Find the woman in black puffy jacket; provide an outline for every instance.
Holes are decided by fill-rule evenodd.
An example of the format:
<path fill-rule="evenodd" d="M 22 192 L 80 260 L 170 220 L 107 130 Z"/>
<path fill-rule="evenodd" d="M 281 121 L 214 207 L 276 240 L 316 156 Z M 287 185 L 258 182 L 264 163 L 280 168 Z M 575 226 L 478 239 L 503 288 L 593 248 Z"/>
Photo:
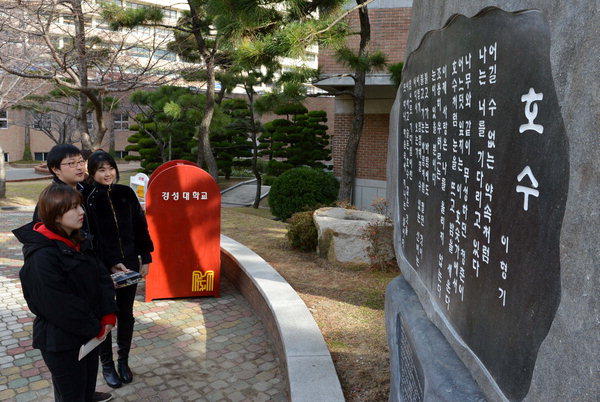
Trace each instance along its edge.
<path fill-rule="evenodd" d="M 33 347 L 41 350 L 42 356 L 52 376 L 55 399 L 59 401 L 91 401 L 94 393 L 98 368 L 98 347 L 79 360 L 79 350 L 84 343 L 95 337 L 100 339 L 114 326 L 116 306 L 114 285 L 103 264 L 96 258 L 87 235 L 80 231 L 83 223 L 84 212 L 82 206 L 83 198 L 78 191 L 64 184 L 51 184 L 39 195 L 38 214 L 42 222 L 32 222 L 13 231 L 18 240 L 23 243 L 24 265 L 19 273 L 24 296 L 30 310 L 36 316 L 33 326 Z"/>
<path fill-rule="evenodd" d="M 88 224 L 93 235 L 98 255 L 111 273 L 130 270 L 139 272 L 143 277 L 147 275 L 154 245 L 149 235 L 145 215 L 133 190 L 127 186 L 115 184 L 119 178 L 118 167 L 111 155 L 103 151 L 96 151 L 88 159 L 89 186 L 84 190 Z M 136 284 L 117 289 L 116 298 L 119 310 L 117 314 L 118 321 L 117 332 L 118 359 L 116 368 L 113 360 L 112 349 L 112 340 L 110 334 L 100 347 L 100 354 L 103 376 L 108 385 L 116 389 L 124 383 L 130 383 L 133 377 L 128 360 L 132 340 L 134 323 L 133 308 L 137 285 Z"/>

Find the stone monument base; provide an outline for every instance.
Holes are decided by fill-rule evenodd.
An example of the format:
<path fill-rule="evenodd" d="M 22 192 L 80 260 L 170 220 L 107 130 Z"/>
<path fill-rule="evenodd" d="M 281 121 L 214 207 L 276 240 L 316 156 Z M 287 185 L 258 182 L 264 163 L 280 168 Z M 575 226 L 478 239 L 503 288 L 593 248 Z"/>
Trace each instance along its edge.
<path fill-rule="evenodd" d="M 387 333 L 390 352 L 390 370 L 391 374 L 390 401 L 454 401 L 458 402 L 475 401 L 486 401 L 485 396 L 467 369 L 441 332 L 428 318 L 416 294 L 410 284 L 400 275 L 389 284 L 386 291 L 385 310 Z"/>

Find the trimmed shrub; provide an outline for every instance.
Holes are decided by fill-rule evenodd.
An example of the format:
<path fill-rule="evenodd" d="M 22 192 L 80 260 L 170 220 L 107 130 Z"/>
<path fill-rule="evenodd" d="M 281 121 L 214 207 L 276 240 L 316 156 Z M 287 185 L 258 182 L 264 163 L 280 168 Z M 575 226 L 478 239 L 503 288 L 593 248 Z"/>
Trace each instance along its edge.
<path fill-rule="evenodd" d="M 307 211 L 303 212 L 298 212 L 293 214 L 289 221 L 288 231 L 286 236 L 292 247 L 304 251 L 310 251 L 314 252 L 316 250 L 318 241 L 318 233 L 313 220 L 313 215 L 314 211 Z"/>
<path fill-rule="evenodd" d="M 262 179 L 262 184 L 268 186 L 272 186 L 272 185 L 277 178 L 276 176 L 268 175 L 264 175 Z"/>
<path fill-rule="evenodd" d="M 291 169 L 284 173 L 276 179 L 271 187 L 269 195 L 269 203 L 272 215 L 280 219 L 285 220 L 291 217 L 293 213 L 313 209 L 318 206 L 327 205 L 331 204 L 336 200 L 339 184 L 333 175 L 320 170 L 304 167 Z"/>

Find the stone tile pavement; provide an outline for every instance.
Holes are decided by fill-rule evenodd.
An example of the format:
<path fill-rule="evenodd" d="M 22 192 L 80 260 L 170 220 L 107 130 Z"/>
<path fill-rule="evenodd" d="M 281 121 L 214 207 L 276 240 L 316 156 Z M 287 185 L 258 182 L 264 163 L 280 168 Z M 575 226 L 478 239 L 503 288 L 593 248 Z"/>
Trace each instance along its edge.
<path fill-rule="evenodd" d="M 163 300 L 144 303 L 144 285 L 139 286 L 135 304 L 136 324 L 130 361 L 135 381 L 116 390 L 109 389 L 99 374 L 97 389 L 113 393 L 114 401 L 287 401 L 287 386 L 271 343 L 261 322 L 235 288 L 222 277 L 220 298 L 206 298 Z M 22 265 L 21 246 L 9 231 L 29 221 L 31 211 L 12 211 L 0 210 L 0 401 L 52 401 L 53 397 L 50 377 L 39 352 L 31 347 L 32 315 L 27 308 L 20 289 L 18 271 Z"/>

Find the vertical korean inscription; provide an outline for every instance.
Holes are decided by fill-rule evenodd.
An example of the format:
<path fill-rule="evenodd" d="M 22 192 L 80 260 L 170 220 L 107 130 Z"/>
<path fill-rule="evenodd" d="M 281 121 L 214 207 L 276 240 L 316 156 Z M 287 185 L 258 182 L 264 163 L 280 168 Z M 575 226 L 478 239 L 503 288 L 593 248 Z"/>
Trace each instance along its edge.
<path fill-rule="evenodd" d="M 518 396 L 526 393 L 539 345 L 550 327 L 560 296 L 558 242 L 566 197 L 568 164 L 566 140 L 549 66 L 548 26 L 538 12 L 508 14 L 495 8 L 473 19 L 458 17 L 441 31 L 431 33 L 408 59 L 400 88 L 399 165 L 400 246 L 405 256 L 453 327 L 493 375 L 508 395 Z"/>

